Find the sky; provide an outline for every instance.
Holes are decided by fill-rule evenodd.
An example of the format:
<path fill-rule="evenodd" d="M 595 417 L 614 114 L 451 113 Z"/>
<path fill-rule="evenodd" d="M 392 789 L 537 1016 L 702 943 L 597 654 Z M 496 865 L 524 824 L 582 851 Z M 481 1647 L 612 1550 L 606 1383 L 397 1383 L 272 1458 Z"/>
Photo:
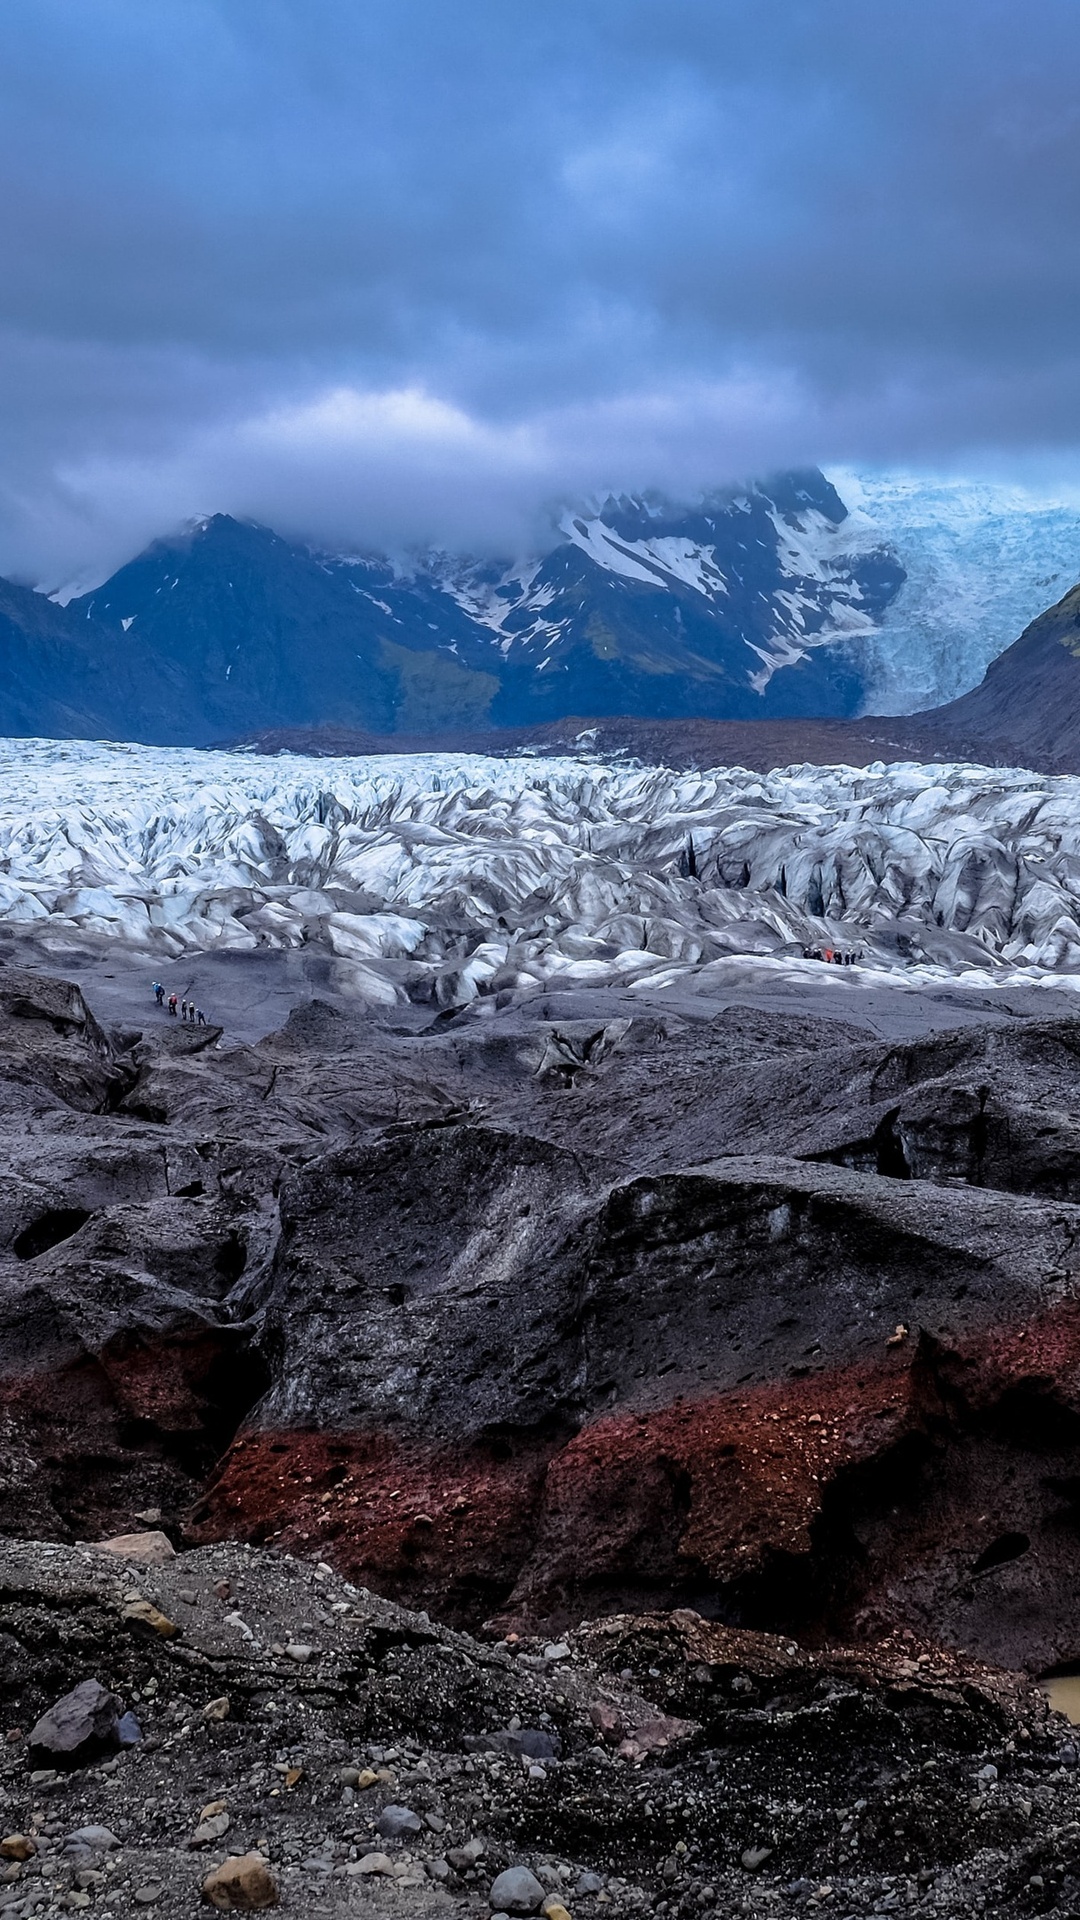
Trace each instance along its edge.
<path fill-rule="evenodd" d="M 390 548 L 429 543 L 511 553 L 536 543 L 558 500 L 653 486 L 678 497 L 796 464 L 820 463 L 981 472 L 1080 495 L 1080 0 L 654 0 L 3 0 L 0 28 L 0 572 L 48 586 L 103 575 L 156 535 L 197 514 L 227 510 L 331 546 Z"/>

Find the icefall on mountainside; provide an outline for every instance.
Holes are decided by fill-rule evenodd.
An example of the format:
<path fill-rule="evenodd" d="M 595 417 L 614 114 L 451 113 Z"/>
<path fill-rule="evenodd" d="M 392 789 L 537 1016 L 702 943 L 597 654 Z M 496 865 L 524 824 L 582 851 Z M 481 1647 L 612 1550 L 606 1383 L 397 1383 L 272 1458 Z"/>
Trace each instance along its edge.
<path fill-rule="evenodd" d="M 799 767 L 764 776 L 735 768 L 685 773 L 572 759 L 424 756 L 333 761 L 10 740 L 0 750 L 6 797 L 0 807 L 0 922 L 31 923 L 38 940 L 114 939 L 162 961 L 190 952 L 326 944 L 344 989 L 384 1005 L 411 999 L 447 1006 L 527 995 L 544 988 L 616 985 L 635 990 L 705 989 L 734 955 L 766 968 L 816 968 L 805 947 L 860 949 L 867 976 L 1080 979 L 1080 781 L 964 766 Z"/>
<path fill-rule="evenodd" d="M 1075 498 L 979 479 L 892 472 L 830 470 L 829 477 L 850 510 L 843 534 L 853 552 L 888 539 L 900 557 L 907 578 L 861 646 L 860 665 L 864 686 L 862 711 L 880 714 L 909 713 L 949 701 L 977 685 L 988 666 L 1046 606 L 1058 600 L 1080 575 L 1080 505 Z"/>

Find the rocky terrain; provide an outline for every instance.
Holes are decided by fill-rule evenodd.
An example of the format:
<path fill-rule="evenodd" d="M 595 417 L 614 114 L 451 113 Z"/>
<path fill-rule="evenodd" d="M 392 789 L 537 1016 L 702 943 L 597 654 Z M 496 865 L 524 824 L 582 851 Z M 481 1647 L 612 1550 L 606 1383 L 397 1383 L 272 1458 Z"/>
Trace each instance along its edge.
<path fill-rule="evenodd" d="M 1075 1740 L 1031 1685 L 902 1637 L 865 1652 L 808 1652 L 791 1641 L 708 1623 L 693 1613 L 609 1617 L 559 1639 L 474 1640 L 340 1580 L 329 1567 L 234 1545 L 199 1549 L 152 1568 L 95 1550 L 10 1544 L 0 1549 L 5 1661 L 0 1690 L 10 1727 L 0 1755 L 0 1798 L 7 1827 L 0 1907 L 9 1920 L 78 1910 L 195 1915 L 203 1886 L 239 1879 L 288 1914 L 450 1920 L 498 1912 L 593 1920 L 609 1915 L 956 1914 L 1066 1912 L 1080 1895 L 1080 1781 Z M 97 1734 L 68 1754 L 56 1752 L 56 1697 L 78 1674 L 85 1694 L 63 1717 L 65 1735 Z M 86 1676 L 98 1721 L 86 1714 Z"/>
<path fill-rule="evenodd" d="M 1080 1020 L 1020 1011 L 889 1040 L 822 1010 L 644 1004 L 603 991 L 395 1009 L 312 998 L 251 1044 L 146 1011 L 128 1027 L 96 1018 L 78 986 L 10 962 L 0 972 L 0 1676 L 9 1733 L 0 1768 L 8 1809 L 0 1912 L 196 1910 L 203 1879 L 228 1855 L 259 1854 L 285 1910 L 300 1913 L 656 1912 L 660 1914 L 1080 1911 L 1080 1805 L 1072 1737 L 1032 1681 L 1080 1665 L 1080 1322 L 1075 1281 L 1080 1204 L 1075 1103 Z M 86 1680 L 108 1694 L 98 1748 L 60 1756 L 35 1734 L 39 1718 Z M 112 1555 L 92 1543 L 142 1535 Z"/>

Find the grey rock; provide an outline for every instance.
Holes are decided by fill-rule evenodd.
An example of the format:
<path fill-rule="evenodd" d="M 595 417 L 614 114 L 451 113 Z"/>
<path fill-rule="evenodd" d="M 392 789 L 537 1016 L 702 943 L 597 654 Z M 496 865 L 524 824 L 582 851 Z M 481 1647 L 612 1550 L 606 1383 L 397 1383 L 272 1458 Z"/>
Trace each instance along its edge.
<path fill-rule="evenodd" d="M 49 1754 L 72 1764 L 119 1743 L 119 1700 L 97 1680 L 89 1679 L 82 1682 L 59 1700 L 39 1719 L 29 1735 L 28 1745 L 32 1755 Z"/>
<path fill-rule="evenodd" d="M 401 1805 L 389 1804 L 382 1811 L 376 1824 L 378 1833 L 385 1839 L 398 1839 L 419 1834 L 423 1831 L 423 1821 L 415 1812 Z"/>
<path fill-rule="evenodd" d="M 65 1850 L 86 1849 L 94 1851 L 108 1851 L 119 1848 L 121 1843 L 111 1830 L 101 1825 L 89 1825 L 72 1831 L 65 1839 Z"/>
<path fill-rule="evenodd" d="M 531 1915 L 538 1912 L 546 1896 L 544 1886 L 528 1868 L 517 1866 L 507 1869 L 498 1875 L 490 1888 L 490 1897 L 493 1908 L 503 1907 L 509 1915 Z"/>

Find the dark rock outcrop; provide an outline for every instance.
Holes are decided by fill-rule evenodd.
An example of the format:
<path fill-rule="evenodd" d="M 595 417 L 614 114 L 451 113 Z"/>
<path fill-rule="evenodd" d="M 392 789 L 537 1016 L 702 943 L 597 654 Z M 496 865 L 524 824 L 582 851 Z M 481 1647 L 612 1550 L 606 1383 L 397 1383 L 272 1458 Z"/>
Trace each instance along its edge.
<path fill-rule="evenodd" d="M 616 1607 L 690 1605 L 720 1618 L 815 1638 L 875 1636 L 896 1623 L 1034 1670 L 1080 1658 L 1071 1603 L 1080 1569 L 1080 1300 L 1075 1277 L 1080 1194 L 1072 1114 L 1080 1022 L 1017 1019 L 890 1045 L 832 1021 L 736 1009 L 704 1022 L 654 1014 L 559 1021 L 547 1004 L 408 1030 L 312 1004 L 257 1046 L 190 1045 L 168 1029 L 114 1039 L 94 1024 L 75 990 L 10 972 L 0 975 L 0 1439 L 5 1529 L 66 1539 L 129 1532 L 152 1505 L 175 1541 L 241 1534 L 332 1560 L 372 1585 L 465 1622 L 564 1623 Z"/>

